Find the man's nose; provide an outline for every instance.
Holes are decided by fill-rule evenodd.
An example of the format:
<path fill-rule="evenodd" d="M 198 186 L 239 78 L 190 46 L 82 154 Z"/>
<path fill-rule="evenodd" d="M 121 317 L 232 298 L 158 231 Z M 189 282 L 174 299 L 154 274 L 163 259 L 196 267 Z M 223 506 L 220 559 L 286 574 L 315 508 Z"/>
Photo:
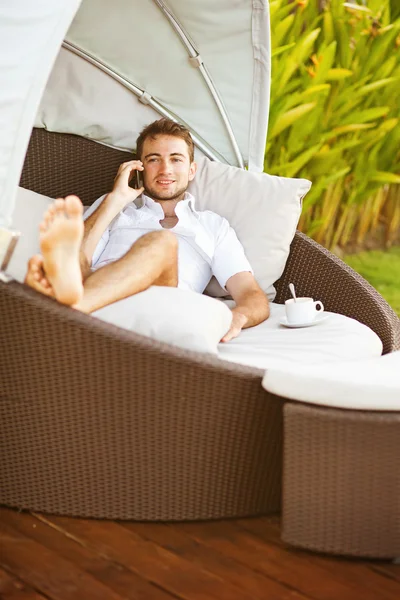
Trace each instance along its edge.
<path fill-rule="evenodd" d="M 171 173 L 172 169 L 172 165 L 171 162 L 167 159 L 163 159 L 161 162 L 160 168 L 162 173 L 165 174 Z"/>

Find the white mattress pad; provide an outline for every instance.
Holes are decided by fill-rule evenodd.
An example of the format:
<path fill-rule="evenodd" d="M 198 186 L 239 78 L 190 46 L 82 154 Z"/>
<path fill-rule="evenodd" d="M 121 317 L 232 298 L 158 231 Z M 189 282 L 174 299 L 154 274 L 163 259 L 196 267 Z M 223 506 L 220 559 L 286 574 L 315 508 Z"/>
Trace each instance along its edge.
<path fill-rule="evenodd" d="M 312 326 L 304 328 L 286 328 L 278 322 L 285 316 L 285 306 L 272 303 L 270 318 L 257 326 L 243 330 L 239 337 L 227 343 L 219 343 L 218 348 L 218 354 L 222 359 L 264 369 L 275 368 L 286 368 L 292 365 L 301 365 L 318 364 L 366 359 L 380 356 L 382 352 L 382 343 L 379 337 L 368 327 L 353 319 L 335 313 L 325 312 L 326 319 Z"/>

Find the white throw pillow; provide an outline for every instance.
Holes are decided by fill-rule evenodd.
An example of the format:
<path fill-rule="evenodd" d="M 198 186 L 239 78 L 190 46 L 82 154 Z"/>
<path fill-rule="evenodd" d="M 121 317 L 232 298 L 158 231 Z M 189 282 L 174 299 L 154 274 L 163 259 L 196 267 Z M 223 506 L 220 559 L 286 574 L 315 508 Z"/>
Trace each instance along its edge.
<path fill-rule="evenodd" d="M 302 199 L 311 187 L 311 182 L 304 179 L 285 178 L 256 172 L 251 172 L 212 161 L 206 158 L 201 158 L 197 161 L 198 171 L 188 190 L 195 196 L 197 210 L 211 210 L 226 218 L 235 231 L 244 248 L 247 257 L 254 271 L 254 276 L 271 301 L 275 296 L 274 282 L 278 280 L 283 273 L 300 215 Z M 227 294 L 213 278 L 206 292 L 214 296 L 223 296 Z"/>
<path fill-rule="evenodd" d="M 223 302 L 191 291 L 168 287 L 153 286 L 145 291 L 114 303 L 92 313 L 93 316 L 118 326 L 148 337 L 189 350 L 217 354 L 217 346 L 223 336 L 229 329 L 232 319 L 232 312 Z"/>

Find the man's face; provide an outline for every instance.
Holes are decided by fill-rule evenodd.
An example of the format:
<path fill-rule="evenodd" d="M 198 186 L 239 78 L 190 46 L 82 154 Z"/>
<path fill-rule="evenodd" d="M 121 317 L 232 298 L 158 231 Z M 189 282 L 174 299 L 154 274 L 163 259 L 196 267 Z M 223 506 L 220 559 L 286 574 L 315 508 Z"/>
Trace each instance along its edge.
<path fill-rule="evenodd" d="M 190 163 L 188 148 L 185 140 L 174 136 L 164 135 L 158 135 L 154 138 L 148 137 L 144 142 L 142 155 L 141 159 L 144 167 L 143 176 L 145 191 L 152 199 L 161 201 L 166 200 L 181 200 L 188 186 L 189 181 L 193 180 L 196 170 L 196 163 Z"/>

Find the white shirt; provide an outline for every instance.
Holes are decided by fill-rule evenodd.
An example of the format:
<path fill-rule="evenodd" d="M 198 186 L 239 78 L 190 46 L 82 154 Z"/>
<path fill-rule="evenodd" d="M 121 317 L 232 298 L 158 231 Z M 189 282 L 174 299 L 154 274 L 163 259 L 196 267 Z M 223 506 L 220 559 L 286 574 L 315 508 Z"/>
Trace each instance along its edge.
<path fill-rule="evenodd" d="M 245 255 L 244 250 L 235 233 L 226 219 L 211 211 L 195 211 L 195 198 L 186 192 L 184 199 L 176 205 L 175 212 L 179 222 L 170 230 L 178 237 L 178 287 L 202 293 L 213 274 L 223 289 L 229 278 L 239 272 L 247 271 L 254 273 Z M 152 231 L 163 230 L 159 220 L 164 219 L 164 212 L 161 205 L 143 194 L 141 198 L 143 202 L 139 209 L 134 203 L 128 204 L 122 212 L 118 214 L 104 233 L 95 250 L 92 262 L 92 269 L 95 270 L 122 257 L 141 236 Z M 101 197 L 85 214 L 85 218 L 95 210 L 104 197 Z"/>

